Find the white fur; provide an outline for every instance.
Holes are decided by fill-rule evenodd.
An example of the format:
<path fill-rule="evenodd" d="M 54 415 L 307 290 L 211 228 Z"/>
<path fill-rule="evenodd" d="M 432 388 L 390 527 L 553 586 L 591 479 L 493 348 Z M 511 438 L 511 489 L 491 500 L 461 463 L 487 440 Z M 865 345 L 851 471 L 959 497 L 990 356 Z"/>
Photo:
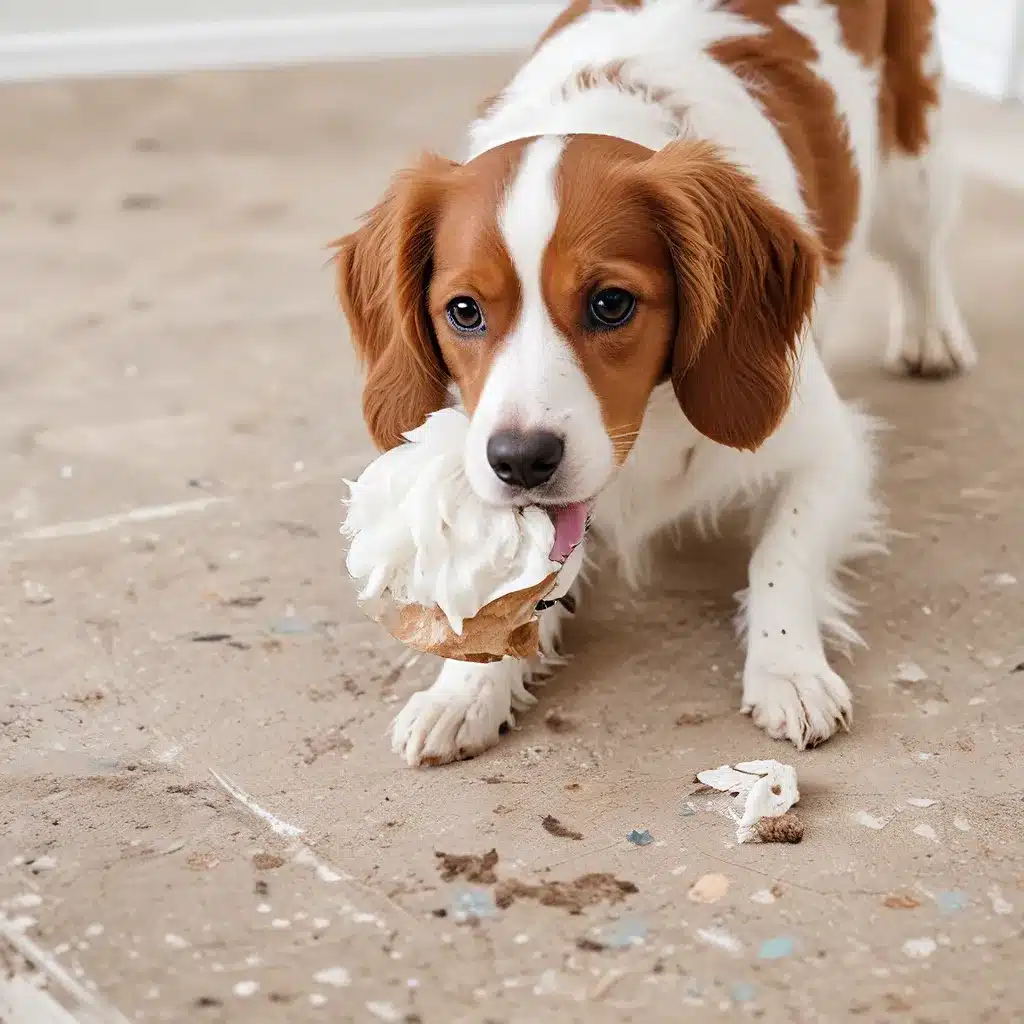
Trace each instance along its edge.
<path fill-rule="evenodd" d="M 825 636 L 847 644 L 858 639 L 848 622 L 853 603 L 837 587 L 836 576 L 847 558 L 880 548 L 879 512 L 872 495 L 875 460 L 873 420 L 839 398 L 814 345 L 804 338 L 792 404 L 777 431 L 754 454 L 721 447 L 699 434 L 683 415 L 668 385 L 656 389 L 631 456 L 597 500 L 592 525 L 614 551 L 627 578 L 639 579 L 649 539 L 687 518 L 712 525 L 721 509 L 736 502 L 750 507 L 754 546 L 747 589 L 740 597 L 740 628 L 747 645 L 741 706 L 768 734 L 802 747 L 819 743 L 851 722 L 850 690 L 825 659 Z M 641 9 L 594 9 L 548 41 L 522 69 L 492 111 L 471 128 L 470 156 L 517 138 L 587 132 L 626 138 L 657 149 L 682 136 L 712 140 L 751 175 L 764 195 L 806 225 L 798 177 L 780 137 L 756 100 L 756 90 L 706 55 L 711 42 L 761 31 L 708 0 L 649 0 Z M 833 87 L 861 178 L 864 204 L 849 255 L 858 258 L 877 205 L 876 243 L 900 273 L 911 333 L 897 351 L 901 360 L 932 366 L 969 365 L 973 351 L 959 321 L 941 253 L 951 203 L 938 149 L 914 161 L 892 160 L 878 169 L 877 74 L 844 49 L 833 9 L 817 0 L 800 0 L 786 9 L 787 20 L 813 40 L 819 55 L 815 70 Z M 444 667 L 434 687 L 413 697 L 394 725 L 393 744 L 410 764 L 450 760 L 482 751 L 497 741 L 500 726 L 532 701 L 524 685 L 550 669 L 564 610 L 557 606 L 542 614 L 542 657 L 532 663 Z M 498 421 L 494 410 L 531 402 L 536 382 L 550 389 L 560 349 L 539 295 L 535 274 L 554 223 L 550 184 L 555 169 L 533 174 L 547 150 L 535 144 L 506 204 L 506 235 L 525 289 L 521 328 L 496 364 L 486 423 Z M 580 93 L 564 86 L 584 67 L 626 60 L 632 77 L 669 96 L 657 104 L 609 87 Z M 842 273 L 824 286 L 818 300 L 826 307 L 844 280 Z M 530 376 L 534 363 L 548 368 Z"/>
<path fill-rule="evenodd" d="M 550 316 L 542 291 L 542 260 L 559 216 L 555 177 L 564 147 L 563 138 L 547 136 L 529 145 L 505 199 L 499 225 L 521 285 L 520 315 L 492 366 L 472 419 L 466 446 L 466 472 L 472 486 L 483 499 L 496 504 L 509 500 L 511 489 L 497 478 L 487 461 L 487 441 L 495 432 L 510 427 L 547 430 L 564 437 L 566 457 L 546 489 L 548 499 L 564 503 L 592 498 L 608 478 L 614 466 L 614 448 L 603 427 L 600 405 L 567 340 L 560 334 Z"/>

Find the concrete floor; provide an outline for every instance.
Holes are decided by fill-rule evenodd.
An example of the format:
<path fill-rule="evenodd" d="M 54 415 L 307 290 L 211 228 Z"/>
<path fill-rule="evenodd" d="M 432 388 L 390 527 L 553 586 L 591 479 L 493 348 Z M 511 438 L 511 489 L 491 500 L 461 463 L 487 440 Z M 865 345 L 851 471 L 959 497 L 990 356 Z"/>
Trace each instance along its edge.
<path fill-rule="evenodd" d="M 767 740 L 737 713 L 741 659 L 729 622 L 744 549 L 730 538 L 666 555 L 654 586 L 636 598 L 604 591 L 569 632 L 575 658 L 498 748 L 476 762 L 411 772 L 390 753 L 384 732 L 398 705 L 433 673 L 360 615 L 341 571 L 340 484 L 371 456 L 358 413 L 358 376 L 333 299 L 325 246 L 380 194 L 386 176 L 425 143 L 451 151 L 476 100 L 506 78 L 507 60 L 402 64 L 3 89 L 0 95 L 0 548 L 0 897 L 6 916 L 0 1020 L 62 1020 L 35 1005 L 41 959 L 68 971 L 48 989 L 80 1021 L 95 999 L 138 1021 L 592 1022 L 732 1019 L 960 1022 L 1024 1020 L 1022 775 L 1024 324 L 1024 192 L 1019 190 L 1024 113 L 958 97 L 955 109 L 969 174 L 955 273 L 984 362 L 970 379 L 939 384 L 887 380 L 876 369 L 886 317 L 885 277 L 871 269 L 851 303 L 838 355 L 842 387 L 886 419 L 884 487 L 894 532 L 891 557 L 867 564 L 854 586 L 869 647 L 844 670 L 858 701 L 853 732 L 803 755 Z M 731 824 L 690 783 L 696 769 L 767 755 L 792 761 L 800 773 L 805 838 L 800 846 L 734 846 Z M 480 855 L 494 847 L 499 878 L 542 883 L 606 871 L 639 891 L 572 913 L 525 896 L 494 910 L 492 883 L 441 880 L 434 851 Z M 277 833 L 226 792 L 212 771 L 243 788 L 276 819 Z M 695 902 L 690 887 L 708 873 L 723 876 L 716 902 Z M 583 835 L 576 841 L 544 831 L 545 814 Z M 637 848 L 625 835 L 647 827 L 656 842 Z M 489 916 L 460 924 L 465 900 Z"/>

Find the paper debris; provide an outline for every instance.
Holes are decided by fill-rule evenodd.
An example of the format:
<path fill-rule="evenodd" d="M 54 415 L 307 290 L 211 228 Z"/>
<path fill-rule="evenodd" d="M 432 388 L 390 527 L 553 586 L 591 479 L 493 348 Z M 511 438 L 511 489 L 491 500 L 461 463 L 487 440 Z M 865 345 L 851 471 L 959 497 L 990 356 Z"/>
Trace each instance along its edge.
<path fill-rule="evenodd" d="M 880 819 L 862 810 L 855 812 L 852 816 L 853 820 L 864 827 L 875 830 L 882 830 L 888 823 L 888 819 Z"/>
<path fill-rule="evenodd" d="M 934 939 L 927 937 L 909 939 L 904 943 L 902 948 L 904 953 L 908 956 L 915 959 L 923 959 L 932 955 L 937 948 L 937 944 Z"/>
<path fill-rule="evenodd" d="M 897 667 L 895 678 L 897 682 L 912 684 L 922 682 L 928 680 L 928 675 L 922 667 L 914 662 L 901 662 Z"/>
<path fill-rule="evenodd" d="M 761 835 L 757 827 L 761 819 L 782 817 L 799 799 L 796 772 L 792 767 L 774 760 L 759 760 L 739 763 L 734 766 L 724 765 L 697 773 L 697 781 L 718 791 L 732 794 L 735 798 L 729 809 L 730 814 L 737 823 L 736 837 L 739 843 L 776 840 L 781 837 Z"/>
<path fill-rule="evenodd" d="M 993 885 L 990 889 L 988 893 L 993 912 L 997 915 L 1004 916 L 1011 914 L 1013 911 L 1013 905 L 1003 897 L 1001 890 L 998 886 Z"/>
<path fill-rule="evenodd" d="M 346 968 L 339 966 L 322 969 L 313 974 L 313 979 L 316 983 L 326 985 L 337 988 L 343 988 L 351 985 L 351 974 Z"/>
<path fill-rule="evenodd" d="M 938 800 L 929 798 L 910 798 L 906 801 L 909 805 L 918 808 L 925 809 L 934 806 L 940 802 Z"/>
<path fill-rule="evenodd" d="M 709 945 L 713 946 L 733 955 L 738 955 L 742 953 L 743 947 L 741 942 L 725 930 L 720 928 L 697 929 L 696 936 Z"/>
<path fill-rule="evenodd" d="M 726 876 L 719 874 L 707 874 L 698 879 L 687 893 L 687 897 L 691 902 L 709 904 L 717 903 L 728 891 L 730 884 L 729 880 Z"/>

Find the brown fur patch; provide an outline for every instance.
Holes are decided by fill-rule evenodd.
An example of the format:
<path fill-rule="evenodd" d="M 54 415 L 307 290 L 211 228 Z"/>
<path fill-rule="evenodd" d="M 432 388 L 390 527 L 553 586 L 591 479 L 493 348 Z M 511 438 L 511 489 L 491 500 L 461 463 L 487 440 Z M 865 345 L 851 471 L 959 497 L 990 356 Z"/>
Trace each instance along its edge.
<path fill-rule="evenodd" d="M 812 70 L 819 53 L 811 42 L 778 16 L 788 0 L 734 0 L 724 5 L 766 28 L 765 34 L 726 40 L 711 47 L 710 54 L 738 74 L 765 109 L 786 145 L 800 178 L 804 200 L 823 244 L 827 266 L 841 267 L 859 213 L 860 181 L 832 87 Z M 856 0 L 862 13 L 856 26 L 866 42 L 871 10 L 881 13 L 881 0 Z M 852 0 L 838 0 L 836 5 L 840 10 L 853 8 Z M 881 27 L 879 22 L 875 49 L 881 41 Z"/>
<path fill-rule="evenodd" d="M 497 216 L 505 186 L 514 173 L 524 144 L 507 145 L 463 166 L 429 154 L 416 166 L 396 176 L 386 195 L 366 216 L 364 226 L 336 243 L 339 297 L 351 328 L 353 343 L 366 369 L 362 409 L 373 441 L 384 451 L 401 443 L 403 433 L 421 424 L 428 414 L 446 405 L 446 389 L 453 376 L 461 385 L 468 410 L 473 409 L 497 343 L 513 322 L 518 308 L 518 282 L 498 229 Z M 456 295 L 472 295 L 488 307 L 488 332 L 486 344 L 460 336 L 447 323 L 445 304 Z"/>
<path fill-rule="evenodd" d="M 601 406 L 605 426 L 620 459 L 631 449 L 653 387 L 670 371 L 677 398 L 694 427 L 717 442 L 739 448 L 757 448 L 778 424 L 788 405 L 795 348 L 812 306 L 820 268 L 818 243 L 763 197 L 751 181 L 706 144 L 681 141 L 656 154 L 622 140 L 585 136 L 569 140 L 560 169 L 560 215 L 543 264 L 544 298 L 555 325 L 568 340 Z M 597 331 L 585 323 L 588 297 L 607 287 L 623 288 L 638 297 L 636 313 L 628 324 L 614 331 Z"/>
<path fill-rule="evenodd" d="M 651 156 L 637 185 L 665 234 L 674 263 L 677 294 L 677 319 L 670 372 L 677 399 L 690 422 L 704 435 L 721 444 L 741 449 L 755 449 L 773 432 L 788 408 L 798 342 L 811 314 L 821 268 L 820 243 L 760 193 L 751 179 L 733 166 L 711 144 L 680 142 Z"/>
<path fill-rule="evenodd" d="M 626 141 L 596 136 L 581 136 L 568 140 L 558 173 L 559 217 L 542 265 L 543 295 L 554 324 L 570 344 L 601 406 L 603 421 L 619 462 L 624 461 L 637 435 L 651 391 L 662 376 L 670 354 L 675 302 L 673 266 L 667 244 L 635 192 L 634 169 L 650 157 L 650 151 Z M 601 289 L 621 287 L 637 297 L 637 310 L 629 324 L 614 330 L 596 330 L 586 322 L 589 298 Z"/>
<path fill-rule="evenodd" d="M 938 73 L 929 73 L 925 65 L 934 45 L 933 35 L 936 29 L 936 12 L 932 0 L 886 0 L 884 59 L 880 100 L 880 124 L 883 153 L 895 150 L 914 156 L 926 149 L 929 143 L 928 115 L 940 102 L 940 77 Z"/>

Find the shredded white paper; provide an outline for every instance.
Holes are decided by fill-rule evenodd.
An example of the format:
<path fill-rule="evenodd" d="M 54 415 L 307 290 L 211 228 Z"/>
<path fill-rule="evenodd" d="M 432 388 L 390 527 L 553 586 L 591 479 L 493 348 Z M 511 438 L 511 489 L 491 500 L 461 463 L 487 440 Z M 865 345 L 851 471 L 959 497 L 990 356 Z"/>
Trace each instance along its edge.
<path fill-rule="evenodd" d="M 799 801 L 796 772 L 792 766 L 773 760 L 761 760 L 727 765 L 699 772 L 696 777 L 699 782 L 723 793 L 731 793 L 735 798 L 729 812 L 737 824 L 736 836 L 739 844 L 758 840 L 756 825 L 763 818 L 780 817 Z"/>
<path fill-rule="evenodd" d="M 356 481 L 346 481 L 350 490 L 347 515 L 340 531 L 351 540 L 346 562 L 349 574 L 361 584 L 360 601 L 388 595 L 398 603 L 440 608 L 457 634 L 462 635 L 464 621 L 501 596 L 533 587 L 564 566 L 549 559 L 556 531 L 550 517 L 542 509 L 497 507 L 483 503 L 473 490 L 464 472 L 464 453 L 470 420 L 461 410 L 447 409 L 433 413 L 426 422 L 406 435 L 407 442 L 374 459 Z M 579 557 L 570 557 L 555 587 L 565 593 L 579 567 L 583 550 L 578 547 Z"/>

